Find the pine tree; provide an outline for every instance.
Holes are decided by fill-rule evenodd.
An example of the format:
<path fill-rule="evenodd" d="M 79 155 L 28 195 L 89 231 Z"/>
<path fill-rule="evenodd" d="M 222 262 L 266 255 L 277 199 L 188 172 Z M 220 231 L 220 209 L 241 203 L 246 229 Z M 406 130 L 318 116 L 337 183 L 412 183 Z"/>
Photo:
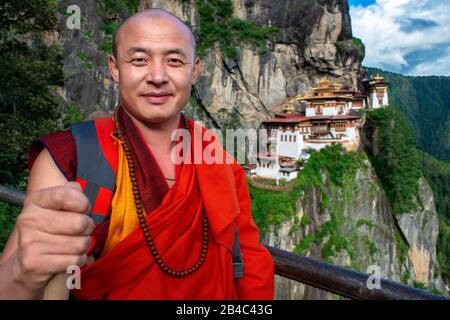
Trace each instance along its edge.
<path fill-rule="evenodd" d="M 0 7 L 0 29 L 2 33 L 0 40 L 0 81 L 0 137 L 0 183 L 22 188 L 27 175 L 27 151 L 31 141 L 57 128 L 57 124 L 60 117 L 57 104 L 52 87 L 63 84 L 62 59 L 61 51 L 55 46 L 47 46 L 43 41 L 44 32 L 53 31 L 56 26 L 56 6 L 55 1 L 44 0 L 20 1 L 3 1 Z"/>

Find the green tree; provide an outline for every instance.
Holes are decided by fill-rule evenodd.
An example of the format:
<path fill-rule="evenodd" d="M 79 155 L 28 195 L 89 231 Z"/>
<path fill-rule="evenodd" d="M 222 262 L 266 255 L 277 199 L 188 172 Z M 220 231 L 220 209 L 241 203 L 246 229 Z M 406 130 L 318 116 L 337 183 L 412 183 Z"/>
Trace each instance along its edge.
<path fill-rule="evenodd" d="M 0 7 L 0 25 L 3 32 L 3 36 L 0 41 L 0 84 L 0 133 L 2 137 L 0 141 L 0 183 L 16 186 L 27 176 L 27 150 L 32 140 L 57 128 L 57 122 L 59 118 L 58 105 L 53 93 L 52 86 L 63 85 L 62 58 L 61 52 L 57 47 L 45 45 L 42 35 L 43 31 L 52 31 L 56 26 L 56 6 L 54 1 L 33 0 L 25 2 L 21 1 L 6 1 Z"/>
<path fill-rule="evenodd" d="M 58 128 L 58 121 L 60 117 L 57 100 L 54 95 L 54 86 L 63 85 L 62 56 L 60 49 L 55 46 L 45 44 L 43 40 L 43 32 L 55 30 L 56 24 L 56 1 L 43 0 L 17 1 L 7 0 L 0 3 L 0 28 L 1 32 L 0 43 L 0 136 L 0 183 L 22 189 L 26 186 L 27 168 L 27 153 L 30 143 L 35 139 Z M 13 227 L 18 209 L 0 202 L 0 253 Z"/>
<path fill-rule="evenodd" d="M 379 153 L 374 155 L 371 158 L 373 164 L 393 207 L 395 213 L 403 213 L 415 207 L 414 199 L 419 200 L 418 187 L 418 180 L 422 174 L 421 172 L 419 160 L 415 145 L 415 141 L 411 127 L 406 119 L 393 107 L 387 107 L 367 113 L 368 121 L 374 123 L 379 129 L 376 143 L 379 149 Z"/>
<path fill-rule="evenodd" d="M 423 152 L 419 152 L 422 165 L 422 170 L 432 189 L 437 211 L 439 216 L 439 234 L 437 244 L 437 256 L 441 269 L 441 273 L 444 280 L 448 283 L 450 282 L 450 191 L 450 164 L 442 161 L 437 160 L 433 157 Z"/>

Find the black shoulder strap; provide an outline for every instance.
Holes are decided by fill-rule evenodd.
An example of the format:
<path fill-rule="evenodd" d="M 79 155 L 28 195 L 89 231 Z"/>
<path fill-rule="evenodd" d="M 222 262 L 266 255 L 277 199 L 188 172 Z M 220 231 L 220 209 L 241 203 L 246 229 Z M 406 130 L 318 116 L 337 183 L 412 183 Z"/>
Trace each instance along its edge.
<path fill-rule="evenodd" d="M 243 263 L 238 234 L 238 229 L 236 225 L 235 226 L 235 233 L 233 249 L 232 253 L 233 271 L 233 276 L 235 279 L 242 278 L 244 274 L 243 273 Z"/>
<path fill-rule="evenodd" d="M 84 193 L 88 198 L 93 209 L 101 188 L 105 188 L 113 192 L 115 188 L 116 180 L 115 173 L 106 159 L 98 141 L 97 133 L 94 120 L 71 124 L 71 131 L 75 141 L 76 146 L 77 164 L 77 179 L 83 179 L 86 183 Z M 91 212 L 90 214 L 96 224 L 102 223 L 106 219 L 105 212 L 101 213 Z"/>

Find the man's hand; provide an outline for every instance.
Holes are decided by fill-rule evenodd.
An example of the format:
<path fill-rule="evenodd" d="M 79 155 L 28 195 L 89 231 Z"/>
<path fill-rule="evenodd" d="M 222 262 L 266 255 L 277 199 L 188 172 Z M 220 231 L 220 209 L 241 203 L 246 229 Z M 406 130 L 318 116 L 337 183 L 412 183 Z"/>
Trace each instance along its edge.
<path fill-rule="evenodd" d="M 80 185 L 75 182 L 70 182 L 63 186 L 52 187 L 33 192 L 27 195 L 22 212 L 17 219 L 18 245 L 13 267 L 13 279 L 31 290 L 42 290 L 50 278 L 55 274 L 65 272 L 69 265 L 83 266 L 86 262 L 86 253 L 90 244 L 90 235 L 95 227 L 92 219 L 86 215 L 90 210 L 89 200 L 82 192 Z"/>

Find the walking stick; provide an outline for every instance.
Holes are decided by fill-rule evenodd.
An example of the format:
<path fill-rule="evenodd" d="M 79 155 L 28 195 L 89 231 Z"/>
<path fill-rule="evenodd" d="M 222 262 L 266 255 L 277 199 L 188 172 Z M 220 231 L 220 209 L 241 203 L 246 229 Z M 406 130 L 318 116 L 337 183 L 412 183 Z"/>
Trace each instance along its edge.
<path fill-rule="evenodd" d="M 66 273 L 58 273 L 54 277 L 50 279 L 46 286 L 44 294 L 44 300 L 69 300 L 69 289 L 67 285 L 67 280 L 70 275 Z"/>

